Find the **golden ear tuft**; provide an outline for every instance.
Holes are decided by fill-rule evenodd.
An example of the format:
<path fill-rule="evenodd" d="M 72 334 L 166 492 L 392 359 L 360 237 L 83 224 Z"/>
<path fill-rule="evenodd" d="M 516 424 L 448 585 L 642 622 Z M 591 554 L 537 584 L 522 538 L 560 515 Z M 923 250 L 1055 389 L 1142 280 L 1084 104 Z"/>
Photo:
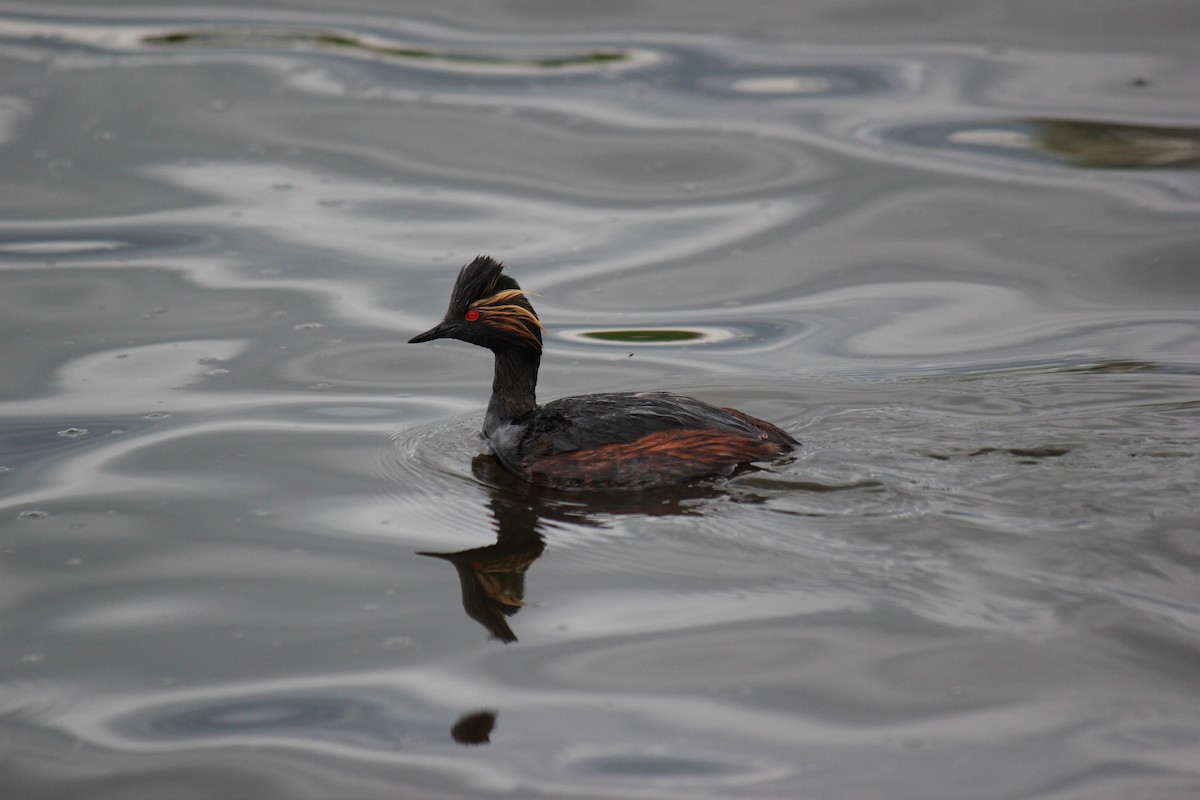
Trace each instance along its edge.
<path fill-rule="evenodd" d="M 544 327 L 532 309 L 525 305 L 518 304 L 512 301 L 525 298 L 525 292 L 520 289 L 507 289 L 472 302 L 469 307 L 479 312 L 480 321 L 496 329 L 526 340 L 541 349 L 541 341 L 535 330 L 544 330 Z"/>

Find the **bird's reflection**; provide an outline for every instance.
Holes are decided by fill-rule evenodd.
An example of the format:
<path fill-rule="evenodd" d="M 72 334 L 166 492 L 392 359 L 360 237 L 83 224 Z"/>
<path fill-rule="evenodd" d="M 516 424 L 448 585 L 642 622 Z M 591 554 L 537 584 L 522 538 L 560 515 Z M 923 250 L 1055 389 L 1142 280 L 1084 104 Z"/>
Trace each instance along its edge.
<path fill-rule="evenodd" d="M 483 626 L 495 638 L 507 644 L 518 640 L 508 621 L 525 605 L 525 573 L 542 554 L 546 546 L 542 528 L 545 520 L 596 526 L 598 515 L 634 513 L 656 515 L 685 515 L 703 512 L 689 506 L 698 500 L 723 496 L 723 492 L 711 487 L 697 486 L 646 492 L 590 492 L 584 497 L 536 488 L 510 475 L 490 455 L 479 455 L 472 462 L 472 473 L 489 491 L 489 506 L 495 523 L 496 541 L 489 545 L 453 552 L 423 552 L 419 554 L 448 561 L 455 567 L 461 586 L 463 607 L 469 617 Z"/>
<path fill-rule="evenodd" d="M 423 552 L 419 554 L 450 561 L 457 571 L 461 586 L 463 607 L 469 617 L 485 627 L 493 637 L 506 643 L 518 640 L 506 618 L 516 614 L 524 604 L 525 572 L 544 550 L 545 541 L 539 529 L 540 514 L 537 506 L 521 495 L 493 490 L 489 502 L 496 525 L 497 540 L 492 544 L 460 551 L 443 553 Z M 480 459 L 492 460 L 485 456 L 474 459 L 473 470 L 478 476 Z"/>
<path fill-rule="evenodd" d="M 454 552 L 421 552 L 426 556 L 448 561 L 454 566 L 460 582 L 463 606 L 468 616 L 484 627 L 493 638 L 507 644 L 518 641 L 509 621 L 525 605 L 526 571 L 543 553 L 547 544 L 542 531 L 547 521 L 583 525 L 601 526 L 603 517 L 624 514 L 656 515 L 682 515 L 703 514 L 706 502 L 728 497 L 728 492 L 712 486 L 691 486 L 643 492 L 590 492 L 582 496 L 536 488 L 506 472 L 490 455 L 479 455 L 472 462 L 472 474 L 489 492 L 488 504 L 494 520 L 496 542 L 483 546 Z M 498 713 L 492 708 L 464 713 L 451 729 L 452 738 L 461 745 L 488 744 Z M 757 498 L 744 493 L 739 496 L 740 502 L 754 502 Z"/>

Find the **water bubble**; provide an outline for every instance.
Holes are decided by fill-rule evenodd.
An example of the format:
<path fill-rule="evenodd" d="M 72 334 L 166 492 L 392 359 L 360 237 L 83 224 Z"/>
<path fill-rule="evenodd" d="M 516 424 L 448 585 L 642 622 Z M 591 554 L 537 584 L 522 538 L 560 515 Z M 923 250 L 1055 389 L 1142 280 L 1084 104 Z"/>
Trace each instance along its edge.
<path fill-rule="evenodd" d="M 23 519 L 43 519 L 49 516 L 49 512 L 41 510 L 32 509 L 20 512 L 19 517 Z"/>

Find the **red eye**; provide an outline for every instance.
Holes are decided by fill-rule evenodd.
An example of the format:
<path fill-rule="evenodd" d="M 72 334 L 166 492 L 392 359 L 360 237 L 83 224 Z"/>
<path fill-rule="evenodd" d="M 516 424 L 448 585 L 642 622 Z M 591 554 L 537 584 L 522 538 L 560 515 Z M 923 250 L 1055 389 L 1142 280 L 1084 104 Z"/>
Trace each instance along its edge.
<path fill-rule="evenodd" d="M 473 322 L 478 320 L 480 315 L 477 310 L 472 309 L 465 312 L 465 317 L 466 321 Z"/>

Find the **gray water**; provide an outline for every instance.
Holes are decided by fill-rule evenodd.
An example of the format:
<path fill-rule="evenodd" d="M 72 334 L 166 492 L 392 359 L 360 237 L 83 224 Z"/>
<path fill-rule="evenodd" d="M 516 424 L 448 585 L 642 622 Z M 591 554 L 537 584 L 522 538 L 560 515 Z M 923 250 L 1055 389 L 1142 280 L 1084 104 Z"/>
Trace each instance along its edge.
<path fill-rule="evenodd" d="M 1195 4 L 894 3 L 824 4 L 415 4 L 263 5 L 74 3 L 0 6 L 0 493 L 0 794 L 5 798 L 913 798 L 1195 798 L 1200 792 L 1200 79 Z M 532 492 L 484 458 L 477 433 L 492 377 L 488 353 L 461 343 L 402 345 L 440 318 L 457 267 L 482 252 L 500 258 L 529 291 L 548 328 L 541 397 L 607 389 L 676 389 L 778 422 L 805 444 L 783 464 L 676 491 L 587 495 Z"/>

